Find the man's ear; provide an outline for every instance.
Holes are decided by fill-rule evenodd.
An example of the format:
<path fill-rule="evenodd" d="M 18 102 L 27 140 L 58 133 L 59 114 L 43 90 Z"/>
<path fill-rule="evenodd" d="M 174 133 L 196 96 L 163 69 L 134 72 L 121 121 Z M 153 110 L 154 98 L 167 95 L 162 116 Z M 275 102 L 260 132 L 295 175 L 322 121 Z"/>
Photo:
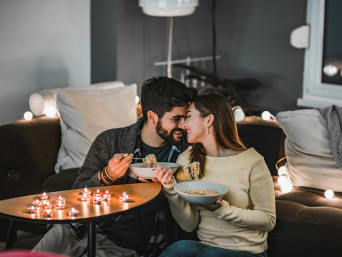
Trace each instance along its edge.
<path fill-rule="evenodd" d="M 158 121 L 158 115 L 154 112 L 150 110 L 150 111 L 147 112 L 147 117 L 149 121 L 150 122 L 154 125 L 157 125 Z"/>

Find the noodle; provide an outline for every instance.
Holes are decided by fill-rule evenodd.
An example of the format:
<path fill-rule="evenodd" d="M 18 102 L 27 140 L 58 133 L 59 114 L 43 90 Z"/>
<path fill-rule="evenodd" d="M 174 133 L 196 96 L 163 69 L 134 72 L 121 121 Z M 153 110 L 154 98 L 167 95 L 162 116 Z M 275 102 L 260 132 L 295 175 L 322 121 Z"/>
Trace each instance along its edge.
<path fill-rule="evenodd" d="M 143 163 L 142 167 L 147 168 L 156 168 L 157 166 L 157 160 L 155 155 L 154 154 L 150 154 L 148 155 L 144 158 L 143 159 Z"/>
<path fill-rule="evenodd" d="M 209 189 L 197 189 L 195 190 L 179 190 L 182 192 L 187 194 L 198 195 L 209 196 L 214 195 L 218 195 L 219 193 L 213 190 Z"/>

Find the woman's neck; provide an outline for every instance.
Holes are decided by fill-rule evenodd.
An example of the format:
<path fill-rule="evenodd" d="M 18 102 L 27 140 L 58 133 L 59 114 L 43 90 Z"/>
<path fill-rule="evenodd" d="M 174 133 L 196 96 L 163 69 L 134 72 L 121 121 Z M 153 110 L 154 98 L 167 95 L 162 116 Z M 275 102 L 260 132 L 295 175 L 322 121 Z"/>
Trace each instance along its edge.
<path fill-rule="evenodd" d="M 209 137 L 205 139 L 204 139 L 202 143 L 203 146 L 206 152 L 207 157 L 208 156 L 215 157 L 226 157 L 239 154 L 242 151 L 238 151 L 231 149 L 227 148 L 223 148 L 218 145 L 214 137 Z"/>

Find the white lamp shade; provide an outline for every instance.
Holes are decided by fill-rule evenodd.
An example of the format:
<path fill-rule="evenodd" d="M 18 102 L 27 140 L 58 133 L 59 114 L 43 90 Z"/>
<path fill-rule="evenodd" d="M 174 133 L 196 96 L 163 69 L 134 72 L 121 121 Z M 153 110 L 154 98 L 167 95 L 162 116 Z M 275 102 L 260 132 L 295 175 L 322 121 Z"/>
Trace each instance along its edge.
<path fill-rule="evenodd" d="M 164 17 L 181 16 L 191 15 L 195 10 L 195 9 L 198 5 L 198 0 L 139 0 L 139 4 L 142 8 L 144 13 L 151 16 L 160 16 Z"/>

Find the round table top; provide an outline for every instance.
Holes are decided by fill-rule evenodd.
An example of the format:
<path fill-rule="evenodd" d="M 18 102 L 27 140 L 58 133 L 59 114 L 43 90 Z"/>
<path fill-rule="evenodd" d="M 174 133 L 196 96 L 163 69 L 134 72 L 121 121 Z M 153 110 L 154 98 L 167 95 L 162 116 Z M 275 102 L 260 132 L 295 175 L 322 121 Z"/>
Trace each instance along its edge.
<path fill-rule="evenodd" d="M 44 211 L 43 207 L 40 207 L 37 212 L 29 213 L 28 208 L 31 207 L 34 200 L 39 199 L 39 194 L 13 198 L 0 201 L 0 215 L 9 218 L 24 221 L 51 223 L 68 223 L 78 221 L 87 221 L 96 219 L 105 216 L 126 211 L 145 204 L 155 198 L 161 192 L 161 185 L 158 183 L 137 183 L 133 184 L 115 185 L 110 186 L 87 188 L 93 193 L 87 201 L 83 201 L 81 200 L 83 189 L 61 191 L 48 193 L 48 201 L 52 204 L 51 213 L 51 217 L 46 217 L 43 215 Z M 110 200 L 104 200 L 99 203 L 94 203 L 94 193 L 98 190 L 103 193 L 108 190 L 111 195 Z M 61 210 L 55 208 L 55 200 L 60 196 L 65 198 L 65 208 Z M 123 202 L 120 198 L 122 195 L 124 191 L 129 196 L 129 200 Z M 74 208 L 80 212 L 76 216 L 72 216 L 69 214 L 72 208 Z"/>

